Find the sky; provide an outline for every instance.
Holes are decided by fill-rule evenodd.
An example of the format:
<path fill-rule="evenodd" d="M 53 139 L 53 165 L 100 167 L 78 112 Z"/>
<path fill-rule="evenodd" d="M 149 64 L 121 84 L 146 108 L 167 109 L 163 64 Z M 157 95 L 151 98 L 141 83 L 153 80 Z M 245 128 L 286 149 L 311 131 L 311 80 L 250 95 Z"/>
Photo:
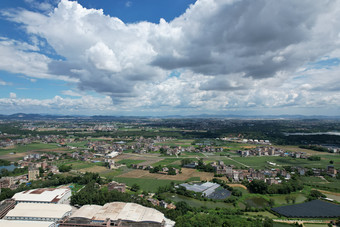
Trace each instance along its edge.
<path fill-rule="evenodd" d="M 340 1 L 334 0 L 142 0 L 0 0 L 0 114 L 29 113 L 75 115 L 109 115 L 150 116 L 215 114 L 222 115 L 272 115 L 291 114 L 340 116 Z"/>

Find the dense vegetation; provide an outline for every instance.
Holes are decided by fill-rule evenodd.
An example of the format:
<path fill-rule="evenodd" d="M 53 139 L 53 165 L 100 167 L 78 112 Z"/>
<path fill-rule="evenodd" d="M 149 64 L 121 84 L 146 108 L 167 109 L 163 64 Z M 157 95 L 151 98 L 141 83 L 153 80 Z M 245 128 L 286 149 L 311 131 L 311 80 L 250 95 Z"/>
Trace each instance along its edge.
<path fill-rule="evenodd" d="M 0 166 L 8 166 L 12 163 L 10 161 L 6 160 L 0 159 Z"/>
<path fill-rule="evenodd" d="M 264 182 L 264 181 L 255 179 L 251 182 L 250 183 L 246 182 L 245 183 L 250 192 L 254 193 L 265 194 L 287 194 L 303 189 L 303 185 L 302 182 L 296 179 L 292 179 L 287 181 L 284 181 L 280 184 L 275 184 L 269 185 Z"/>

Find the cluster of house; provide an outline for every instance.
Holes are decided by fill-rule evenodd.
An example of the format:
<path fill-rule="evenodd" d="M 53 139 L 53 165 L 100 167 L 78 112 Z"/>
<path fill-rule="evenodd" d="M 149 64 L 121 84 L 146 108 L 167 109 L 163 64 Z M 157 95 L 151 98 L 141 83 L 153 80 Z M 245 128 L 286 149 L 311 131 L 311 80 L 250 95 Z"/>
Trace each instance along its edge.
<path fill-rule="evenodd" d="M 153 204 L 154 206 L 158 206 L 168 209 L 176 209 L 176 206 L 172 203 L 168 203 L 163 200 L 159 200 L 154 198 L 148 198 L 147 200 Z"/>
<path fill-rule="evenodd" d="M 257 156 L 272 156 L 289 157 L 305 159 L 309 158 L 308 157 L 307 153 L 303 152 L 286 152 L 285 150 L 273 147 L 263 146 L 265 147 L 257 147 L 252 149 L 244 150 L 239 150 L 238 153 L 242 156 L 240 157 Z"/>
<path fill-rule="evenodd" d="M 180 153 L 185 152 L 193 152 L 197 153 L 202 152 L 222 152 L 224 148 L 217 148 L 210 146 L 203 146 L 198 148 L 191 146 L 187 147 L 177 146 L 160 145 L 148 144 L 147 146 L 144 144 L 140 144 L 136 143 L 134 152 L 137 153 L 142 154 L 150 152 L 160 152 L 164 153 L 168 155 L 180 155 Z"/>
<path fill-rule="evenodd" d="M 248 180 L 249 182 L 255 179 L 262 180 L 270 184 L 278 184 L 282 182 L 280 177 L 284 177 L 287 180 L 289 180 L 293 174 L 306 175 L 307 171 L 314 176 L 321 176 L 322 174 L 326 174 L 332 177 L 336 177 L 338 171 L 331 165 L 324 169 L 313 168 L 311 169 L 300 167 L 293 167 L 291 172 L 287 171 L 284 169 L 274 168 L 261 170 L 257 170 L 252 168 L 246 169 L 235 169 L 235 166 L 231 165 L 225 165 L 223 161 L 218 162 L 212 162 L 211 164 L 214 168 L 217 175 L 223 175 L 227 177 L 234 182 L 241 182 L 244 180 Z M 196 168 L 198 164 L 194 163 L 187 164 L 182 167 L 186 168 Z M 273 166 L 277 164 L 269 162 L 267 163 Z"/>
<path fill-rule="evenodd" d="M 53 165 L 45 160 L 41 162 L 33 162 L 20 160 L 19 162 L 18 160 L 18 167 L 21 168 L 28 167 L 28 173 L 17 176 L 4 177 L 0 178 L 0 191 L 2 187 L 3 188 L 9 188 L 13 190 L 17 188 L 20 184 L 24 183 L 28 183 L 30 181 L 36 180 L 40 177 L 40 173 L 39 169 L 41 168 L 44 172 L 43 175 L 45 176 L 50 173 L 51 173 L 55 174 L 60 172 L 57 166 Z"/>
<path fill-rule="evenodd" d="M 258 147 L 251 149 L 245 150 L 241 150 L 237 152 L 243 157 L 252 156 L 280 156 L 286 152 L 284 150 L 273 147 L 263 146 L 265 147 Z"/>
<path fill-rule="evenodd" d="M 271 145 L 270 141 L 269 140 L 265 140 L 251 139 L 244 139 L 243 138 L 242 143 L 257 144 L 267 145 Z"/>
<path fill-rule="evenodd" d="M 266 181 L 269 184 L 276 184 L 281 183 L 281 181 L 278 177 L 278 176 L 282 176 L 286 178 L 286 179 L 290 179 L 291 177 L 290 173 L 286 171 L 283 169 L 275 169 L 257 170 L 252 168 L 246 169 L 234 169 L 234 165 L 225 165 L 222 160 L 218 162 L 213 162 L 211 165 L 215 168 L 216 174 L 220 175 L 224 175 L 226 176 L 234 182 L 239 182 L 244 180 L 248 180 L 249 182 L 255 179 L 262 180 Z"/>
<path fill-rule="evenodd" d="M 50 143 L 56 143 L 60 144 L 68 142 L 70 142 L 75 139 L 70 138 L 70 139 L 63 138 L 63 136 L 61 135 L 48 135 L 40 136 L 42 135 L 39 135 L 35 136 L 29 136 L 24 138 L 20 138 L 14 139 L 6 138 L 0 141 L 0 147 L 12 147 L 16 145 L 27 145 L 35 142 Z"/>
<path fill-rule="evenodd" d="M 220 138 L 221 140 L 228 141 L 238 142 L 243 143 L 254 144 L 267 145 L 271 145 L 271 142 L 269 140 L 253 139 L 240 139 L 241 135 L 238 136 L 240 137 L 228 137 Z"/>

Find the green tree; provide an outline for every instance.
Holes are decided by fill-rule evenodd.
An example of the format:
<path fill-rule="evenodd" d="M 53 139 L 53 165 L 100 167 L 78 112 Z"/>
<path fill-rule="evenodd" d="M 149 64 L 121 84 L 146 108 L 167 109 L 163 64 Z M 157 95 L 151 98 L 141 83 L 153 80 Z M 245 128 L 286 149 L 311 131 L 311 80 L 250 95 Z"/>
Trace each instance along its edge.
<path fill-rule="evenodd" d="M 137 192 L 140 188 L 140 186 L 139 185 L 135 183 L 135 185 L 134 183 L 131 187 L 131 191 Z"/>

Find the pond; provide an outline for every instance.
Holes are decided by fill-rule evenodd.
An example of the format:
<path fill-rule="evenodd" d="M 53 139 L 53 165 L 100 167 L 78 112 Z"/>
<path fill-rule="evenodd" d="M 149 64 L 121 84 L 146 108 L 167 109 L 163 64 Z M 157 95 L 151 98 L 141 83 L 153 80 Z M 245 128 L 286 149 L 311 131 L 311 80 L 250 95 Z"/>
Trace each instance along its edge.
<path fill-rule="evenodd" d="M 163 194 L 167 200 L 168 199 L 169 199 L 174 202 L 178 202 L 182 201 L 186 202 L 190 206 L 198 208 L 202 206 L 213 209 L 217 207 L 224 208 L 233 208 L 233 205 L 231 204 L 226 203 L 222 202 L 204 201 L 202 201 L 195 199 L 187 197 L 173 193 L 165 193 Z"/>
<path fill-rule="evenodd" d="M 3 169 L 7 169 L 8 171 L 12 171 L 17 167 L 14 165 L 10 165 L 8 166 L 0 166 L 0 171 Z"/>
<path fill-rule="evenodd" d="M 246 204 L 250 206 L 250 207 L 259 208 L 264 208 L 270 205 L 268 203 L 264 198 L 258 197 L 252 197 L 250 198 L 249 198 L 245 200 Z"/>
<path fill-rule="evenodd" d="M 277 195 L 279 196 L 275 196 L 271 197 L 274 199 L 275 203 L 275 205 L 283 205 L 287 204 L 287 203 L 286 199 L 287 195 Z M 295 193 L 289 195 L 295 198 L 295 203 L 300 203 L 304 202 L 307 198 L 306 196 L 300 193 L 298 194 L 293 194 Z M 291 204 L 291 201 L 290 202 Z"/>

